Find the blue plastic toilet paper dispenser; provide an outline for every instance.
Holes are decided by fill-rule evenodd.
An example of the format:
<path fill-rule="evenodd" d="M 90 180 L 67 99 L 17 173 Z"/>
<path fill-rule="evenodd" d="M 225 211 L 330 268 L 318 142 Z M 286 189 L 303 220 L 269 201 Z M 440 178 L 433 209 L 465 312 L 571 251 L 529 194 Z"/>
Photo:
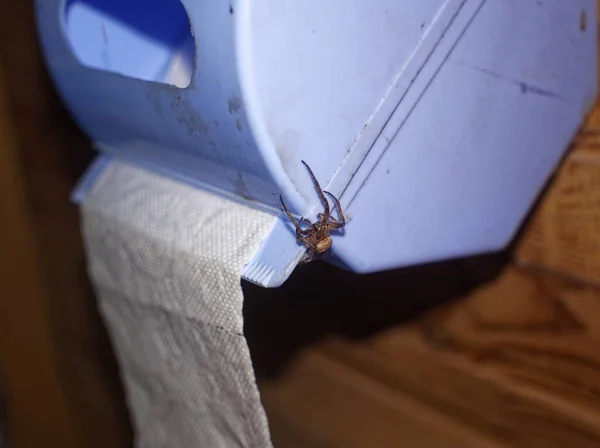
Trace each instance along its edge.
<path fill-rule="evenodd" d="M 302 160 L 307 162 L 324 188 L 339 198 L 348 221 L 343 233 L 334 235 L 328 261 L 360 274 L 497 250 L 507 246 L 594 103 L 597 91 L 597 0 L 83 0 L 36 0 L 37 22 L 46 62 L 62 99 L 81 128 L 88 134 L 100 154 L 74 195 L 79 201 L 104 167 L 116 157 L 267 211 L 280 217 L 242 274 L 245 279 L 268 288 L 285 282 L 305 252 L 280 204 L 280 193 L 294 214 L 313 220 L 324 209 Z"/>

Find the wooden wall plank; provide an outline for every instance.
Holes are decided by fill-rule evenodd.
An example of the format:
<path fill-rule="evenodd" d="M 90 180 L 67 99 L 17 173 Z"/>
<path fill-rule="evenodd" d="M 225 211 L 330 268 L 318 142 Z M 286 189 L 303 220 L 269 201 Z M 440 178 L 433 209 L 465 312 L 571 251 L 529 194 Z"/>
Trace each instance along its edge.
<path fill-rule="evenodd" d="M 0 53 L 4 68 L 6 86 L 11 95 L 11 111 L 18 148 L 17 156 L 21 165 L 28 194 L 20 199 L 31 208 L 33 232 L 36 240 L 41 273 L 45 280 L 44 294 L 48 297 L 46 313 L 55 350 L 52 354 L 69 402 L 75 410 L 71 417 L 76 419 L 82 431 L 82 447 L 128 447 L 133 445 L 131 427 L 112 347 L 97 309 L 95 299 L 86 275 L 84 254 L 80 234 L 77 207 L 69 201 L 69 195 L 77 180 L 93 156 L 93 152 L 86 138 L 69 116 L 54 88 L 42 58 L 35 23 L 35 1 L 0 1 Z M 31 331 L 24 320 L 20 325 L 23 332 Z M 52 414 L 52 405 L 43 408 L 50 418 Z"/>
<path fill-rule="evenodd" d="M 340 341 L 331 342 L 322 348 L 327 356 L 335 358 L 397 391 L 412 395 L 417 399 L 467 424 L 472 424 L 481 431 L 500 438 L 512 446 L 558 447 L 563 446 L 591 447 L 600 445 L 600 344 L 599 325 L 600 291 L 545 275 L 536 275 L 511 267 L 495 282 L 479 289 L 463 301 L 432 314 L 427 321 L 427 333 L 418 325 L 395 329 L 373 340 L 360 344 L 351 344 Z"/>
<path fill-rule="evenodd" d="M 0 66 L 0 220 L 2 227 L 0 234 L 0 271 L 2 275 L 2 293 L 0 299 L 0 378 L 1 393 L 7 407 L 1 410 L 5 420 L 8 441 L 11 447 L 59 446 L 66 448 L 83 446 L 80 430 L 76 422 L 74 411 L 65 393 L 65 385 L 59 373 L 56 350 L 48 308 L 45 279 L 42 272 L 37 243 L 32 222 L 32 214 L 29 208 L 23 171 L 19 161 L 14 126 Z"/>
<path fill-rule="evenodd" d="M 282 426 L 295 428 L 295 432 L 304 435 L 304 448 L 338 447 L 347 448 L 396 447 L 400 446 L 441 448 L 460 447 L 488 448 L 506 446 L 492 438 L 481 434 L 475 429 L 420 402 L 409 395 L 370 378 L 340 362 L 315 350 L 311 350 L 300 357 L 286 377 L 278 381 L 260 383 L 261 395 L 269 416 L 275 442 Z"/>

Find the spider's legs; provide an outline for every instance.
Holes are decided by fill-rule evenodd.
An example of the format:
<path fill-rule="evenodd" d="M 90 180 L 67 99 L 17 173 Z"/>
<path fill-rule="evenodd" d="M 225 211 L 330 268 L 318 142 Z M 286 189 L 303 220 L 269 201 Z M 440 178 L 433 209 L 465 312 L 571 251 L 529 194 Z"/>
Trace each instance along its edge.
<path fill-rule="evenodd" d="M 303 164 L 305 165 L 309 172 L 313 182 L 317 190 L 319 197 L 323 203 L 325 208 L 323 216 L 328 217 L 330 212 L 329 205 L 329 204 L 314 174 L 306 162 L 302 161 Z"/>
<path fill-rule="evenodd" d="M 323 192 L 327 194 L 332 198 L 332 199 L 337 209 L 339 215 L 340 221 L 340 227 L 344 227 L 345 225 L 345 217 L 342 211 L 342 209 L 339 201 L 334 195 L 327 191 Z M 334 222 L 338 223 L 338 222 L 335 218 L 331 217 L 334 221 Z"/>
<path fill-rule="evenodd" d="M 317 216 L 320 221 L 325 224 L 334 224 L 338 227 L 333 226 L 336 228 L 338 228 L 343 227 L 335 217 L 331 215 L 329 217 L 329 222 L 326 221 L 323 214 L 321 213 L 320 212 Z"/>
<path fill-rule="evenodd" d="M 299 264 L 305 264 L 311 262 L 314 258 L 314 252 L 310 249 L 308 249 L 299 262 Z"/>
<path fill-rule="evenodd" d="M 326 224 L 330 230 L 335 230 L 344 227 L 344 224 L 339 222 L 334 216 L 330 216 L 329 219 L 331 220 L 326 223 Z"/>
<path fill-rule="evenodd" d="M 336 228 L 339 228 L 344 226 L 333 216 L 331 216 L 328 218 L 332 221 L 327 224 L 334 224 Z"/>
<path fill-rule="evenodd" d="M 300 222 L 301 224 L 304 223 L 310 227 L 312 227 L 312 223 L 307 219 L 305 218 L 301 218 Z M 304 231 L 304 232 L 308 233 L 309 231 L 308 229 Z"/>
<path fill-rule="evenodd" d="M 299 226 L 296 230 L 296 236 L 298 240 L 303 239 L 309 232 L 309 230 L 305 229 L 301 229 Z"/>
<path fill-rule="evenodd" d="M 310 229 L 302 229 L 301 224 L 304 222 L 308 224 L 309 226 L 311 225 L 310 221 L 309 221 L 303 217 L 298 221 L 297 222 L 291 213 L 290 213 L 285 204 L 281 195 L 280 196 L 280 200 L 284 209 L 284 210 L 288 217 L 296 228 L 296 235 L 305 235 L 309 233 Z"/>
<path fill-rule="evenodd" d="M 280 196 L 280 200 L 286 214 L 295 227 L 296 228 L 296 232 L 298 235 L 298 232 L 302 232 L 303 230 L 293 216 L 289 211 L 287 208 L 281 195 Z"/>
<path fill-rule="evenodd" d="M 304 264 L 309 262 L 313 260 L 315 253 L 316 247 L 314 247 L 314 245 L 309 239 L 302 236 L 297 235 L 298 241 L 304 244 L 308 247 L 308 249 L 303 256 L 300 261 L 299 264 Z"/>
<path fill-rule="evenodd" d="M 327 218 L 321 213 L 320 212 L 317 216 L 320 222 L 324 225 L 331 229 L 338 229 L 344 226 L 335 218 L 335 217 L 331 215 Z"/>

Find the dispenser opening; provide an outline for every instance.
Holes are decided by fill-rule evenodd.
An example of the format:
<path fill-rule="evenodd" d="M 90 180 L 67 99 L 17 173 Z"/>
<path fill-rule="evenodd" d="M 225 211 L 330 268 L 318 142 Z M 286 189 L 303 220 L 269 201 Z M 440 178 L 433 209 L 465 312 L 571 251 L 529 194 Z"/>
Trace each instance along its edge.
<path fill-rule="evenodd" d="M 111 72 L 138 79 L 163 83 L 183 88 L 190 85 L 195 66 L 195 45 L 189 18 L 180 0 L 67 0 L 65 8 L 65 20 L 66 34 L 75 55 L 82 65 L 96 69 Z"/>

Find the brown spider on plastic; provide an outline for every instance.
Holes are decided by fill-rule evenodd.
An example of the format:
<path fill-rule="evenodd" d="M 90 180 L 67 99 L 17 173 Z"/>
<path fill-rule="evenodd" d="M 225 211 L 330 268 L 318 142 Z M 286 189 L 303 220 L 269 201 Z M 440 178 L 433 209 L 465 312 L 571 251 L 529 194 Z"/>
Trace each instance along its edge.
<path fill-rule="evenodd" d="M 331 231 L 340 229 L 345 226 L 345 219 L 339 201 L 334 195 L 327 191 L 322 190 L 312 171 L 306 162 L 302 161 L 308 170 L 320 198 L 324 205 L 324 212 L 317 215 L 318 221 L 313 223 L 303 217 L 297 222 L 287 208 L 281 195 L 280 199 L 285 212 L 295 227 L 298 242 L 305 244 L 309 249 L 299 263 L 307 263 L 326 252 L 332 246 L 332 238 L 329 236 Z M 333 201 L 338 211 L 339 217 L 339 221 L 334 217 L 330 215 L 330 208 L 325 194 L 329 195 Z M 305 222 L 308 226 L 306 229 L 301 227 Z"/>

